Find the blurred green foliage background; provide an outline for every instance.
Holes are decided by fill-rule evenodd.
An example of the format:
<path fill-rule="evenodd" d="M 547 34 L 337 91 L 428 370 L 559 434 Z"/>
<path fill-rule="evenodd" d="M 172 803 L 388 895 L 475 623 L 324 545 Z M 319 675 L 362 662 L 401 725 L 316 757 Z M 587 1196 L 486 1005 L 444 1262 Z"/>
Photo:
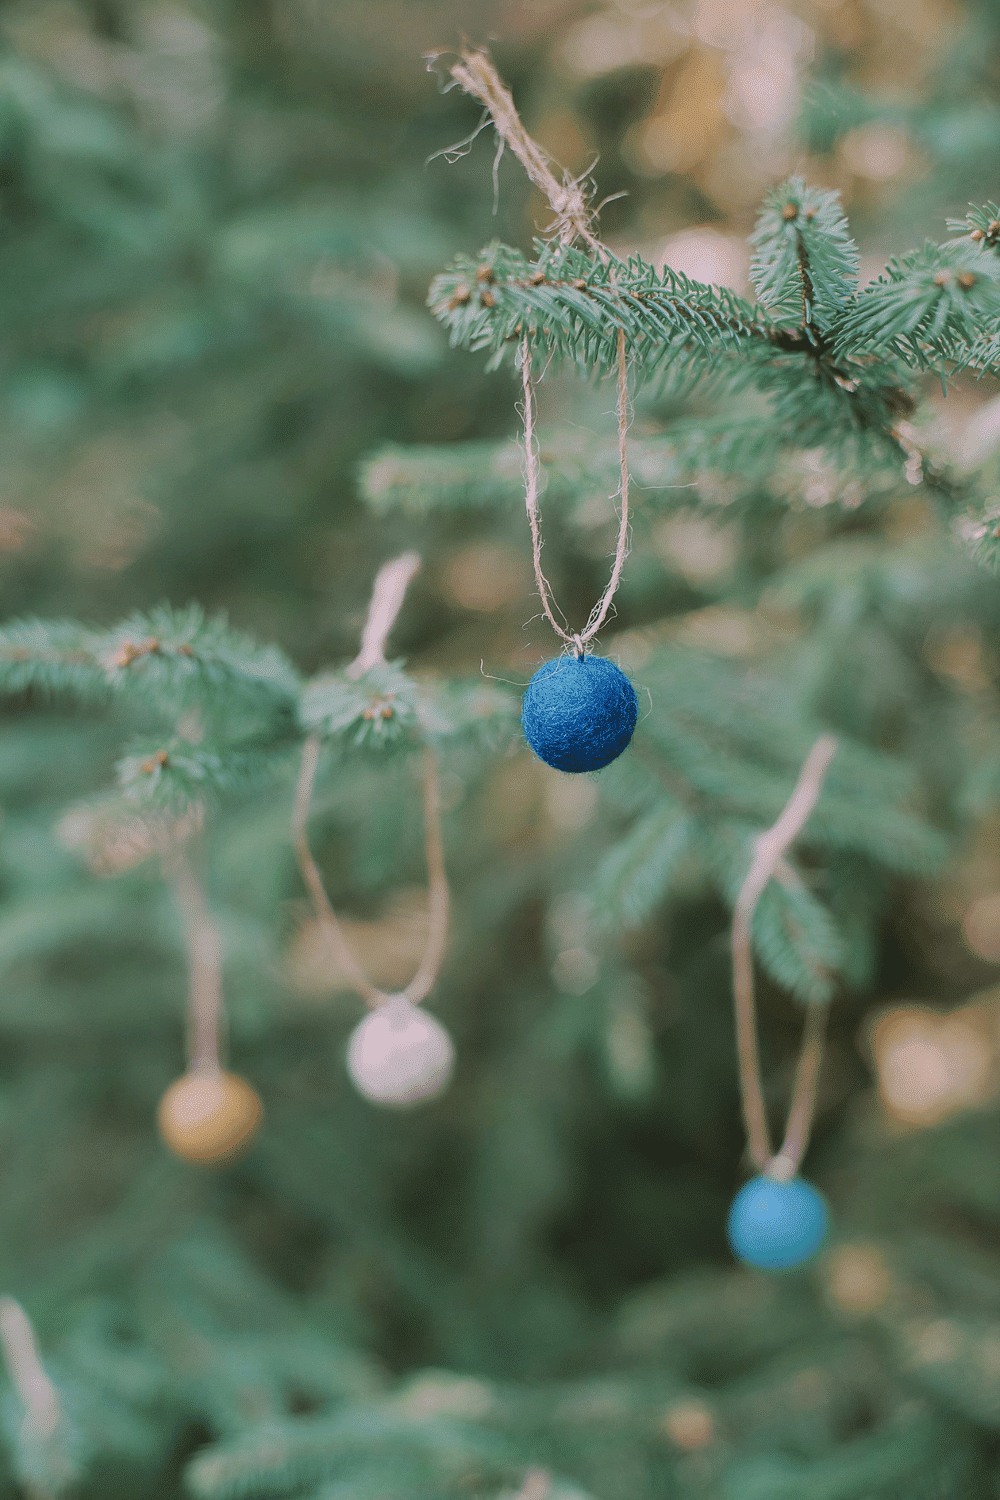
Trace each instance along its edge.
<path fill-rule="evenodd" d="M 361 1005 L 328 964 L 287 840 L 292 771 L 222 808 L 206 842 L 211 898 L 225 938 L 232 1063 L 263 1095 L 268 1124 L 246 1159 L 216 1174 L 170 1160 L 154 1133 L 155 1102 L 183 1066 L 184 957 L 179 925 L 157 869 L 103 837 L 91 799 L 111 780 L 122 733 L 114 717 L 28 692 L 3 707 L 0 741 L 0 1284 L 31 1312 L 63 1412 L 55 1432 L 33 1433 L 13 1388 L 6 1395 L 3 1495 L 270 1497 L 677 1500 L 966 1500 L 998 1494 L 1000 1271 L 998 711 L 997 580 L 967 560 L 926 489 L 893 475 L 875 499 L 813 448 L 781 470 L 670 483 L 637 463 L 635 543 L 608 646 L 640 679 L 654 651 L 671 650 L 661 690 L 720 708 L 713 745 L 747 715 L 784 773 L 798 763 L 807 711 L 906 765 L 915 808 L 937 834 L 905 879 L 844 864 L 838 906 L 858 962 L 838 993 L 810 1173 L 831 1196 L 838 1230 L 814 1271 L 775 1282 L 732 1269 L 722 1226 L 742 1169 L 723 902 L 704 880 L 647 896 L 647 867 L 604 872 L 618 907 L 602 925 L 589 878 L 635 806 L 629 787 L 558 777 L 519 750 L 464 749 L 444 771 L 455 929 L 435 1007 L 456 1036 L 461 1065 L 445 1099 L 407 1117 L 374 1111 L 350 1090 L 341 1051 Z M 478 108 L 447 83 L 447 53 L 464 36 L 489 43 L 533 134 L 571 172 L 592 172 L 612 248 L 744 290 L 753 217 L 766 189 L 792 172 L 840 191 L 862 250 L 862 282 L 967 206 L 1000 195 L 1000 12 L 991 0 L 202 0 L 6 0 L 0 10 L 0 579 L 5 615 L 69 616 L 104 626 L 161 600 L 220 612 L 309 671 L 353 657 L 375 568 L 410 546 L 425 560 L 392 641 L 418 674 L 524 681 L 551 644 L 535 616 L 512 379 L 448 344 L 424 304 L 432 275 L 495 236 L 525 249 L 549 215 L 516 168 L 484 135 L 451 161 L 439 154 L 476 128 Z M 317 808 L 317 848 L 350 939 L 380 984 L 400 985 L 412 971 L 426 928 L 419 804 L 407 766 L 359 761 L 325 778 Z M 606 578 L 610 512 L 598 451 L 611 423 L 608 390 L 562 375 L 543 386 L 548 559 L 566 612 L 583 620 Z M 916 421 L 940 463 L 997 478 L 1000 412 L 993 378 L 928 391 Z M 786 1097 L 802 1009 L 773 983 L 763 995 L 766 1070 L 777 1106 Z M 715 408 L 698 392 L 637 403 L 636 444 Z M 441 473 L 410 467 L 429 444 Z"/>

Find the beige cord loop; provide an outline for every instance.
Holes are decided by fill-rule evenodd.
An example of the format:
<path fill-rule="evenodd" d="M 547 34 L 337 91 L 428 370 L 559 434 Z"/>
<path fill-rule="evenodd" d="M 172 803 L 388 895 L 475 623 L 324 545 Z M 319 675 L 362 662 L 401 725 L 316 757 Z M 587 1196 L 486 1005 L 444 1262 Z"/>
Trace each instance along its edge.
<path fill-rule="evenodd" d="M 0 1296 L 0 1348 L 7 1371 L 23 1407 L 22 1436 L 27 1443 L 43 1442 L 52 1437 L 60 1421 L 60 1407 L 57 1392 L 41 1361 L 38 1351 L 33 1325 L 21 1304 L 10 1295 Z"/>
<path fill-rule="evenodd" d="M 376 575 L 358 655 L 346 669 L 346 675 L 355 680 L 373 667 L 385 664 L 385 646 L 390 632 L 403 603 L 409 583 L 422 566 L 420 556 L 415 552 L 408 552 L 382 566 Z"/>
<path fill-rule="evenodd" d="M 533 566 L 537 589 L 545 615 L 557 635 L 580 656 L 606 620 L 618 587 L 629 544 L 629 478 L 627 454 L 627 437 L 629 418 L 627 353 L 623 330 L 619 329 L 617 345 L 617 403 L 620 475 L 618 497 L 620 501 L 619 527 L 616 551 L 608 586 L 593 610 L 584 629 L 578 633 L 567 630 L 556 617 L 557 606 L 541 561 L 542 540 L 538 501 L 540 485 L 540 471 L 535 432 L 535 403 L 531 367 L 530 342 L 526 334 L 522 337 L 520 351 L 522 376 L 524 445 L 526 458 L 525 479 L 525 503 L 531 533 Z"/>
<path fill-rule="evenodd" d="M 189 966 L 188 1045 L 188 1069 L 217 1070 L 220 1066 L 220 1045 L 225 1029 L 225 1015 L 222 994 L 222 946 L 220 934 L 211 918 L 202 888 L 184 851 L 178 848 L 165 865 L 184 927 Z"/>
<path fill-rule="evenodd" d="M 836 738 L 825 734 L 816 741 L 804 762 L 792 794 L 774 825 L 755 840 L 753 858 L 735 904 L 731 934 L 737 1050 L 741 1096 L 750 1155 L 759 1169 L 781 1179 L 793 1176 L 807 1148 L 814 1112 L 822 1055 L 827 1005 L 812 1005 L 808 1008 L 785 1137 L 778 1153 L 773 1154 L 763 1095 L 759 1056 L 751 936 L 752 919 L 770 878 L 781 875 L 786 852 L 802 830 L 821 793 L 824 778 L 838 746 Z"/>
<path fill-rule="evenodd" d="M 532 183 L 545 195 L 555 215 L 555 230 L 566 246 L 579 238 L 611 271 L 611 286 L 616 286 L 612 256 L 590 228 L 595 217 L 579 179 L 564 173 L 562 182 L 553 174 L 551 158 L 525 130 L 513 101 L 485 51 L 465 48 L 449 72 L 465 91 L 483 104 L 500 138 L 518 158 Z M 534 575 L 544 614 L 558 636 L 580 656 L 606 620 L 617 589 L 628 550 L 629 488 L 626 441 L 629 422 L 628 371 L 624 329 L 617 329 L 617 405 L 620 464 L 620 523 L 615 557 L 608 586 L 580 632 L 571 632 L 555 617 L 558 608 L 541 564 L 542 543 L 538 505 L 540 475 L 535 435 L 535 407 L 528 332 L 522 335 L 519 354 L 522 375 L 526 508 L 531 529 Z"/>
<path fill-rule="evenodd" d="M 423 955 L 414 976 L 404 990 L 392 996 L 373 983 L 351 950 L 329 897 L 309 845 L 306 829 L 321 747 L 319 736 L 312 734 L 305 740 L 294 798 L 291 823 L 295 855 L 319 924 L 335 962 L 370 1008 L 375 1008 L 400 995 L 416 1005 L 430 993 L 443 961 L 447 937 L 450 897 L 444 858 L 439 767 L 433 751 L 425 748 L 423 764 L 423 803 L 429 902 L 429 927 Z M 420 566 L 419 555 L 410 552 L 384 565 L 376 576 L 359 655 L 346 670 L 346 675 L 357 678 L 374 666 L 384 664 L 386 642 L 404 599 L 407 585 Z"/>
<path fill-rule="evenodd" d="M 369 1006 L 374 1007 L 384 1002 L 385 996 L 370 981 L 351 951 L 326 892 L 321 875 L 310 850 L 305 829 L 320 753 L 320 740 L 315 734 L 305 740 L 294 799 L 292 821 L 293 845 L 302 876 L 311 897 L 316 915 L 334 960 Z"/>
<path fill-rule="evenodd" d="M 307 840 L 306 826 L 321 746 L 315 734 L 305 741 L 294 801 L 292 827 L 295 854 L 317 918 L 337 966 L 346 974 L 354 988 L 372 1009 L 395 997 L 375 986 L 352 952 L 327 893 Z M 414 977 L 400 994 L 415 1005 L 428 996 L 440 970 L 446 944 L 450 898 L 444 861 L 440 803 L 440 780 L 436 758 L 430 750 L 424 751 L 423 788 L 425 839 L 429 897 L 429 928 L 423 955 Z"/>

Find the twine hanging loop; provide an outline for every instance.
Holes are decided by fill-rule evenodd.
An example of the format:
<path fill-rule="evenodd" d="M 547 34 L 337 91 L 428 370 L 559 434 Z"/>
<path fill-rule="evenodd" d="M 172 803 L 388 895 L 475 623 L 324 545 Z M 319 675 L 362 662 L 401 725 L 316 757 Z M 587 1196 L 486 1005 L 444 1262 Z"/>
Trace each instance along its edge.
<path fill-rule="evenodd" d="M 755 840 L 752 861 L 735 903 L 731 936 L 734 1002 L 740 1088 L 749 1153 L 757 1168 L 783 1181 L 795 1175 L 807 1147 L 814 1113 L 828 1005 L 809 1005 L 784 1139 L 778 1153 L 773 1153 L 761 1081 L 751 934 L 752 921 L 759 902 L 771 878 L 780 873 L 786 853 L 797 838 L 819 798 L 826 774 L 839 745 L 832 735 L 823 735 L 815 742 L 803 764 L 791 796 L 773 826 Z"/>
<path fill-rule="evenodd" d="M 534 386 L 531 371 L 531 345 L 527 333 L 522 336 L 520 348 L 523 399 L 522 412 L 525 459 L 525 504 L 531 535 L 534 576 L 543 611 L 554 631 L 578 656 L 583 656 L 588 644 L 596 635 L 606 620 L 619 584 L 629 545 L 629 477 L 627 451 L 629 412 L 627 352 L 623 329 L 619 329 L 617 337 L 617 406 L 620 479 L 617 497 L 619 504 L 619 525 L 615 555 L 607 588 L 592 611 L 583 631 L 569 631 L 556 615 L 563 615 L 555 601 L 551 585 L 544 572 L 541 555 L 543 545 L 539 510 L 540 466 L 537 448 Z"/>
<path fill-rule="evenodd" d="M 305 740 L 293 802 L 291 825 L 294 852 L 320 928 L 336 965 L 367 1004 L 374 1009 L 400 996 L 415 1006 L 432 990 L 443 960 L 447 940 L 450 894 L 444 857 L 439 766 L 436 757 L 429 747 L 424 750 L 422 777 L 426 861 L 428 876 L 428 930 L 422 958 L 410 983 L 400 992 L 386 992 L 373 982 L 352 951 L 329 897 L 308 841 L 307 824 L 321 749 L 320 737 L 314 733 Z M 409 552 L 385 564 L 376 575 L 359 654 L 345 671 L 353 679 L 386 662 L 385 647 L 410 581 L 422 565 L 418 554 Z"/>

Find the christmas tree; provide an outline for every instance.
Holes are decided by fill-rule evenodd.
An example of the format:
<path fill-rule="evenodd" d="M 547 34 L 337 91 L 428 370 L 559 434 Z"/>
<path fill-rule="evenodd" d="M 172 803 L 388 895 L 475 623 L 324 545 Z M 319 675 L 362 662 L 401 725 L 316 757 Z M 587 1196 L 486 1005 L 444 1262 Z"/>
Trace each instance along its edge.
<path fill-rule="evenodd" d="M 1000 323 L 999 19 L 990 6 L 610 4 L 132 6 L 34 1 L 1 15 L 4 322 L 0 659 L 0 1025 L 2 1494 L 291 1500 L 986 1500 L 999 1483 L 998 1126 L 997 592 Z M 495 36 L 494 61 L 461 35 Z"/>

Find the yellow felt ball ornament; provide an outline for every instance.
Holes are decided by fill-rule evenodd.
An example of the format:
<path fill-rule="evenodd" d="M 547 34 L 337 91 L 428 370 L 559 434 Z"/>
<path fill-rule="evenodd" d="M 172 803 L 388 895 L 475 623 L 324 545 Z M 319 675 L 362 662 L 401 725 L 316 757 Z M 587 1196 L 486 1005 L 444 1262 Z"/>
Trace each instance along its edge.
<path fill-rule="evenodd" d="M 157 1114 L 158 1127 L 164 1142 L 174 1154 L 188 1161 L 204 1164 L 225 1164 L 250 1146 L 263 1120 L 263 1109 L 258 1095 L 249 1083 L 239 1076 L 218 1067 L 193 1067 L 172 1083 L 161 1099 Z"/>

